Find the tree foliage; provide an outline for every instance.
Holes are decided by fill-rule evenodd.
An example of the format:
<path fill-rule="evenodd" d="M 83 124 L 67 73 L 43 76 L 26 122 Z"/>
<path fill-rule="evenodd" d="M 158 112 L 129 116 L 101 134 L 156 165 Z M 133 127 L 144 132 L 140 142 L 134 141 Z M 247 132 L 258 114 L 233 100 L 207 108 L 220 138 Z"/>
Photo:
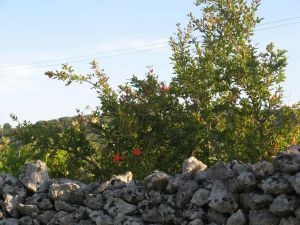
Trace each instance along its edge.
<path fill-rule="evenodd" d="M 53 167 L 53 173 L 64 176 L 67 171 L 74 174 L 75 168 L 80 168 L 92 177 L 104 178 L 130 169 L 139 179 L 154 169 L 159 169 L 171 173 L 179 172 L 182 159 L 194 155 L 206 164 L 210 164 L 218 160 L 230 161 L 234 159 L 250 162 L 254 162 L 272 157 L 279 151 L 299 138 L 299 105 L 287 106 L 283 104 L 283 91 L 281 86 L 285 79 L 286 51 L 275 48 L 273 43 L 268 44 L 262 52 L 253 42 L 255 26 L 263 20 L 255 16 L 260 1 L 232 0 L 196 0 L 196 6 L 200 8 L 201 18 L 190 13 L 188 25 L 184 28 L 179 24 L 177 32 L 169 41 L 173 52 L 171 59 L 174 70 L 174 76 L 169 84 L 160 81 L 153 68 L 149 68 L 144 79 L 133 76 L 128 83 L 119 86 L 118 90 L 114 90 L 108 83 L 108 77 L 94 60 L 91 64 L 91 74 L 77 74 L 69 64 L 63 65 L 62 70 L 45 72 L 49 78 L 58 79 L 69 85 L 74 82 L 87 83 L 96 91 L 99 99 L 99 105 L 87 123 L 79 122 L 77 126 L 63 127 L 48 127 L 46 133 L 44 124 L 36 127 L 27 124 L 23 127 L 22 140 L 34 150 L 38 157 L 46 158 L 58 154 L 57 158 L 51 157 L 52 161 L 48 161 Z M 94 137 L 88 136 L 87 127 L 93 131 Z"/>

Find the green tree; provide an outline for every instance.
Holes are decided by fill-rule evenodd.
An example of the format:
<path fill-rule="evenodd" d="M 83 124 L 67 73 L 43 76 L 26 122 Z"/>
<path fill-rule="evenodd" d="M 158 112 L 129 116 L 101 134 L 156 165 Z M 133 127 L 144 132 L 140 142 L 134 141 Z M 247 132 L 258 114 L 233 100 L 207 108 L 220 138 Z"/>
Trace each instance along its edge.
<path fill-rule="evenodd" d="M 286 66 L 286 50 L 276 50 L 272 43 L 266 46 L 266 52 L 259 52 L 257 47 L 252 44 L 255 26 L 262 20 L 255 15 L 259 5 L 260 0 L 254 0 L 249 4 L 244 0 L 197 0 L 195 4 L 201 8 L 202 18 L 198 19 L 190 13 L 190 20 L 187 28 L 183 29 L 179 26 L 177 36 L 170 41 L 173 51 L 172 58 L 175 72 L 175 76 L 171 84 L 175 86 L 176 95 L 184 100 L 185 107 L 199 118 L 199 137 L 197 145 L 197 150 L 205 162 L 220 158 L 225 160 L 240 159 L 247 161 L 255 161 L 269 157 L 268 152 L 269 148 L 275 144 L 278 133 L 275 123 L 277 119 L 275 113 L 282 105 L 283 92 L 281 86 L 285 78 L 284 70 Z"/>
<path fill-rule="evenodd" d="M 235 159 L 251 162 L 270 158 L 294 137 L 299 137 L 296 131 L 299 127 L 299 109 L 298 104 L 292 107 L 284 106 L 282 101 L 283 95 L 281 85 L 285 78 L 284 70 L 286 66 L 286 51 L 276 49 L 272 43 L 267 46 L 265 52 L 259 52 L 257 47 L 252 43 L 255 26 L 262 20 L 255 15 L 259 5 L 259 0 L 254 0 L 249 4 L 244 0 L 199 0 L 195 3 L 200 9 L 203 18 L 198 19 L 193 14 L 189 14 L 189 23 L 185 29 L 178 25 L 178 33 L 169 41 L 173 51 L 172 59 L 174 70 L 174 76 L 169 86 L 159 80 L 151 67 L 148 72 L 145 79 L 138 79 L 135 75 L 128 83 L 121 85 L 117 91 L 113 90 L 108 83 L 108 77 L 98 66 L 96 62 L 91 63 L 92 73 L 84 75 L 74 73 L 72 66 L 65 64 L 61 71 L 49 71 L 45 74 L 50 78 L 62 80 L 69 86 L 72 82 L 88 83 L 97 93 L 100 100 L 100 104 L 95 113 L 99 120 L 94 127 L 98 129 L 100 147 L 97 153 L 100 159 L 98 165 L 104 173 L 115 173 L 131 169 L 139 178 L 154 169 L 160 169 L 172 173 L 178 172 L 182 160 L 186 157 L 194 155 L 209 165 L 218 159 L 228 161 Z M 143 153 L 141 157 L 137 158 L 131 152 L 136 148 L 141 148 Z M 114 155 L 125 157 L 124 161 L 113 162 Z"/>
<path fill-rule="evenodd" d="M 88 119 L 81 114 L 79 114 L 72 119 L 61 118 L 61 120 L 45 121 L 40 121 L 35 124 L 25 121 L 23 123 L 19 123 L 17 127 L 18 132 L 14 135 L 14 141 L 2 146 L 3 150 L 0 155 L 3 159 L 3 166 L 5 171 L 11 171 L 18 172 L 20 168 L 18 166 L 23 166 L 24 162 L 33 161 L 39 159 L 44 161 L 50 170 L 50 175 L 53 177 L 65 177 L 87 181 L 94 180 L 100 170 L 99 170 L 97 162 L 96 147 L 88 137 L 86 129 Z M 14 165 L 11 164 L 15 161 Z"/>

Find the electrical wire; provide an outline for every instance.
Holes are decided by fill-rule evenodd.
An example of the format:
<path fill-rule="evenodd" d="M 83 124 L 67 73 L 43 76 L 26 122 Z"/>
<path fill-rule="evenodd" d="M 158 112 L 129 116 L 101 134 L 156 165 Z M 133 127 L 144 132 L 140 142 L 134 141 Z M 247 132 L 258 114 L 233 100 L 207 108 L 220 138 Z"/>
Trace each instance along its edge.
<path fill-rule="evenodd" d="M 256 26 L 263 26 L 276 23 L 287 21 L 291 20 L 300 19 L 300 16 L 296 16 L 298 17 L 291 17 L 282 19 L 269 22 L 259 24 Z"/>
<path fill-rule="evenodd" d="M 139 46 L 131 48 L 121 49 L 112 51 L 100 52 L 71 57 L 67 57 L 58 59 L 54 59 L 23 64 L 11 66 L 4 66 L 0 67 L 0 72 L 8 72 L 21 70 L 25 68 L 30 70 L 33 69 L 46 67 L 50 67 L 62 65 L 62 63 L 58 63 L 50 64 L 48 63 L 55 62 L 60 61 L 60 62 L 64 61 L 68 61 L 68 63 L 81 62 L 85 61 L 89 61 L 92 59 L 86 57 L 93 57 L 93 59 L 100 59 L 113 57 L 117 56 L 134 54 L 139 53 L 162 49 L 168 47 L 168 40 L 163 42 L 158 42 Z M 283 24 L 276 26 L 267 27 L 254 30 L 257 31 L 261 31 L 273 29 L 298 24 L 300 24 L 300 20 L 296 22 Z M 264 25 L 277 23 L 290 20 L 299 19 L 300 17 L 292 17 L 265 23 L 257 25 L 262 26 Z"/>
<path fill-rule="evenodd" d="M 107 55 L 103 55 L 99 57 L 94 58 L 94 59 L 98 59 L 114 57 L 124 55 L 128 55 L 140 53 L 145 52 L 149 52 L 162 49 L 169 47 L 170 46 L 162 46 L 154 48 L 138 50 L 134 51 L 129 51 L 120 53 L 116 54 L 118 53 Z M 26 65 L 13 68 L 5 69 L 0 70 L 0 74 L 2 72 L 8 72 L 22 70 L 25 68 L 28 70 L 31 70 L 39 68 L 48 67 L 61 66 L 62 64 L 63 63 L 58 63 L 56 64 L 38 65 L 37 65 L 33 67 L 29 67 Z M 67 62 L 70 63 L 88 61 L 93 60 L 89 58 L 90 59 L 85 59 L 71 60 Z"/>
<path fill-rule="evenodd" d="M 166 41 L 164 42 L 159 42 L 145 45 L 141 45 L 136 47 L 116 50 L 103 52 L 97 52 L 89 54 L 71 57 L 68 57 L 57 59 L 48 60 L 22 64 L 13 66 L 6 66 L 0 67 L 0 72 L 5 71 L 9 71 L 16 68 L 23 67 L 31 66 L 53 62 L 61 61 L 76 62 L 81 61 L 75 59 L 80 59 L 88 57 L 97 56 L 97 55 L 101 57 L 102 58 L 108 54 L 108 55 L 116 53 L 116 56 L 121 55 L 128 52 L 131 53 L 132 50 L 137 50 L 141 51 L 146 50 L 152 50 L 152 49 L 156 50 L 157 47 L 164 47 L 168 42 Z M 62 63 L 58 64 L 61 65 L 61 64 Z M 153 48 L 148 48 L 151 47 Z M 110 57 L 112 56 L 107 56 Z M 53 64 L 49 65 L 50 66 Z"/>
<path fill-rule="evenodd" d="M 300 20 L 299 22 L 297 22 L 285 24 L 280 25 L 276 26 L 269 27 L 261 29 L 258 29 L 254 31 L 259 31 L 268 30 L 276 28 L 290 26 L 291 25 L 300 24 Z"/>

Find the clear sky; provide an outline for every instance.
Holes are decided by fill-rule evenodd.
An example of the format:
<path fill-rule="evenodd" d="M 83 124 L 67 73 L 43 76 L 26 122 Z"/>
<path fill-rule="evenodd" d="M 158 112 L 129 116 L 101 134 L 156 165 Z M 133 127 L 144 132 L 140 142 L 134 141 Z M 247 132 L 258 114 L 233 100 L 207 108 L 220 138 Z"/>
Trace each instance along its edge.
<path fill-rule="evenodd" d="M 172 66 L 169 59 L 171 52 L 166 41 L 176 32 L 176 22 L 184 23 L 188 21 L 186 15 L 191 11 L 200 16 L 192 0 L 73 0 L 46 0 L 42 1 L 30 0 L 0 0 L 0 124 L 11 121 L 8 114 L 14 113 L 22 120 L 36 121 L 74 115 L 76 107 L 83 110 L 88 104 L 93 108 L 99 103 L 96 94 L 86 86 L 76 85 L 65 87 L 62 82 L 50 80 L 43 75 L 45 71 L 59 69 L 61 63 L 70 62 L 76 70 L 84 73 L 89 72 L 88 62 L 95 58 L 110 77 L 110 83 L 115 87 L 124 82 L 134 74 L 140 77 L 144 76 L 148 66 L 152 66 L 162 80 L 169 81 L 172 75 Z M 262 22 L 267 24 L 257 28 L 255 40 L 261 48 L 271 41 L 278 47 L 288 50 L 288 66 L 286 72 L 287 78 L 284 84 L 285 94 L 285 103 L 290 104 L 300 100 L 299 80 L 300 48 L 300 0 L 262 0 L 258 15 L 266 19 Z M 287 18 L 295 18 L 275 23 L 270 23 Z M 273 26 L 284 26 L 271 29 L 265 29 Z M 78 57 L 93 54 L 92 56 Z"/>

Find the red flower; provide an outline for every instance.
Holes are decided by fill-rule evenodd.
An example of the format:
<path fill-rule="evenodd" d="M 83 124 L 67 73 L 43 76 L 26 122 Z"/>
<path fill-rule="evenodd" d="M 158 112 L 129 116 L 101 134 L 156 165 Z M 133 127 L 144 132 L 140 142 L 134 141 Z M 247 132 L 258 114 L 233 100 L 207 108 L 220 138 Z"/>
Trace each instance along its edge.
<path fill-rule="evenodd" d="M 133 154 L 136 156 L 140 156 L 142 153 L 141 149 L 137 148 L 133 150 Z"/>
<path fill-rule="evenodd" d="M 119 154 L 116 153 L 114 156 L 113 161 L 117 162 L 121 160 Z"/>
<path fill-rule="evenodd" d="M 169 86 L 163 86 L 162 90 L 163 88 L 163 91 L 168 91 L 169 90 Z"/>
<path fill-rule="evenodd" d="M 292 145 L 297 145 L 297 141 L 296 138 L 293 138 L 291 142 Z"/>
<path fill-rule="evenodd" d="M 125 159 L 125 156 L 120 156 L 117 152 L 114 156 L 113 161 L 117 162 L 122 161 L 126 160 Z"/>

